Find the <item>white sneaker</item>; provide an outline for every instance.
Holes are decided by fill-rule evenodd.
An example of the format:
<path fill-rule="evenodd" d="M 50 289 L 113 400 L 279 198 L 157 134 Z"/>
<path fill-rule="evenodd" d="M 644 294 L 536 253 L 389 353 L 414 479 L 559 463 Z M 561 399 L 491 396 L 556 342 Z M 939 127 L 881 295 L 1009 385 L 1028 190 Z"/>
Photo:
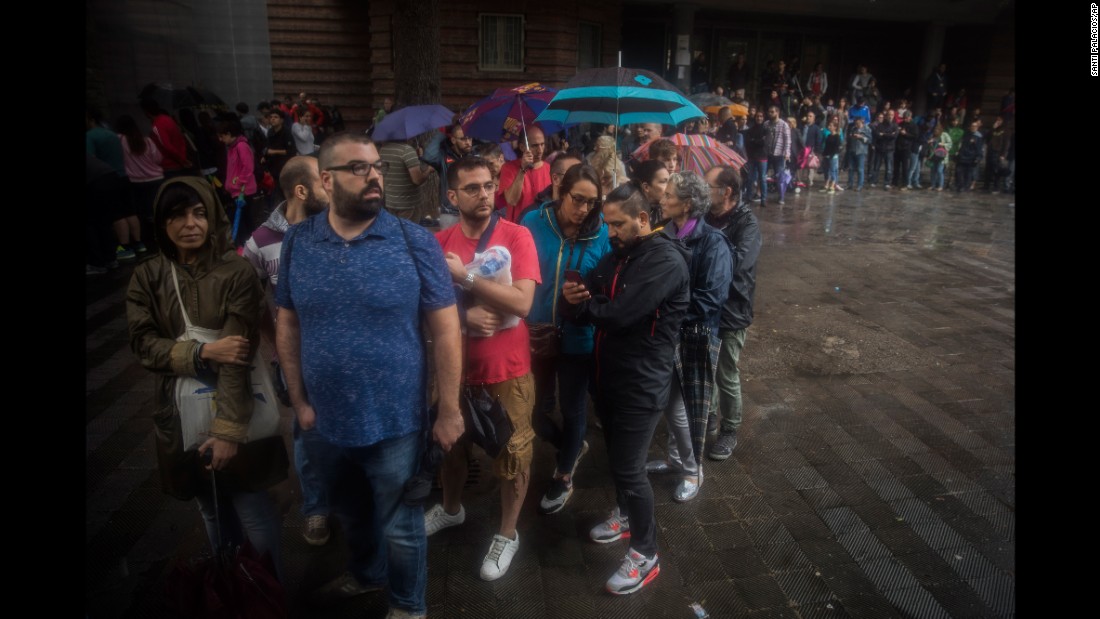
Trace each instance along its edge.
<path fill-rule="evenodd" d="M 443 529 L 464 523 L 465 517 L 465 513 L 464 506 L 460 506 L 460 511 L 456 514 L 448 514 L 440 503 L 425 513 L 425 528 L 426 536 L 430 536 Z"/>
<path fill-rule="evenodd" d="M 613 594 L 620 595 L 632 593 L 640 589 L 654 580 L 660 571 L 657 554 L 650 558 L 645 557 L 631 548 L 624 559 L 617 572 L 610 577 L 606 584 L 606 590 Z"/>
<path fill-rule="evenodd" d="M 517 530 L 514 541 L 498 534 L 494 535 L 493 541 L 489 551 L 483 561 L 480 573 L 481 580 L 492 581 L 503 576 L 507 571 L 513 557 L 519 549 L 519 536 Z"/>
<path fill-rule="evenodd" d="M 618 506 L 612 512 L 608 519 L 592 528 L 590 532 L 590 538 L 597 543 L 609 543 L 621 539 L 629 539 L 631 535 L 628 518 L 621 515 Z"/>

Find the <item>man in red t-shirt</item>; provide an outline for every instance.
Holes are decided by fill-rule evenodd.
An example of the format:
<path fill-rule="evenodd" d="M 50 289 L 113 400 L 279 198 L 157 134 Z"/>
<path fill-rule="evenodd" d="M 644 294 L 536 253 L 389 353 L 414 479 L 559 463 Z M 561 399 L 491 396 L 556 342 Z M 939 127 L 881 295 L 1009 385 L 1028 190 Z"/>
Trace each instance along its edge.
<path fill-rule="evenodd" d="M 543 131 L 536 125 L 527 126 L 526 141 L 522 135 L 518 143 L 523 155 L 503 165 L 500 174 L 500 185 L 503 189 L 504 200 L 507 205 L 507 221 L 518 223 L 519 214 L 534 201 L 535 196 L 551 184 L 550 167 L 542 159 L 546 144 Z"/>
<path fill-rule="evenodd" d="M 437 233 L 453 280 L 464 289 L 466 344 L 465 385 L 482 386 L 503 405 L 514 426 L 514 432 L 508 444 L 494 461 L 493 469 L 501 481 L 501 525 L 482 564 L 481 575 L 482 580 L 494 580 L 504 575 L 519 545 L 516 523 L 528 488 L 534 433 L 531 426 L 534 398 L 528 331 L 524 319 L 532 306 L 535 288 L 542 281 L 533 238 L 527 228 L 493 216 L 495 184 L 487 161 L 480 157 L 467 157 L 456 161 L 448 167 L 448 197 L 460 212 L 459 224 Z M 425 513 L 425 529 L 428 536 L 444 528 L 461 524 L 466 519 L 461 496 L 466 477 L 468 439 L 462 439 L 447 453 L 442 468 L 443 502 Z M 507 285 L 479 277 L 463 266 L 472 262 L 482 236 L 493 225 L 484 249 L 502 245 L 511 255 L 511 283 Z M 505 327 L 512 315 L 521 318 L 516 326 Z"/>

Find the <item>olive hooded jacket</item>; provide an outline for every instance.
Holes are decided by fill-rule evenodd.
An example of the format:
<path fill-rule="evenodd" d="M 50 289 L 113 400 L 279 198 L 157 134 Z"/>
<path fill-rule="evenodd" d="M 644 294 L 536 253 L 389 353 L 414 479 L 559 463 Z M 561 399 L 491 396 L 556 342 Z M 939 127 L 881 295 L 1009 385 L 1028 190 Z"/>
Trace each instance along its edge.
<path fill-rule="evenodd" d="M 163 183 L 154 206 L 155 236 L 162 253 L 136 266 L 127 291 L 127 314 L 131 348 L 145 368 L 155 373 L 154 416 L 158 461 L 164 492 L 185 500 L 193 496 L 202 471 L 196 451 L 183 452 L 181 424 L 174 396 L 175 377 L 199 375 L 195 360 L 197 340 L 176 341 L 186 330 L 172 276 L 173 266 L 177 273 L 181 295 L 192 325 L 222 331 L 222 336 L 241 335 L 251 340 L 251 363 L 263 362 L 255 355 L 260 343 L 258 327 L 262 311 L 263 290 L 252 266 L 235 252 L 229 240 L 229 221 L 211 185 L 200 177 L 179 177 Z M 225 490 L 259 490 L 287 478 L 287 456 L 281 436 L 245 444 L 253 403 L 249 366 L 224 364 L 216 367 L 217 409 L 210 435 L 241 444 L 224 475 L 219 474 L 219 488 L 225 480 Z M 182 183 L 196 191 L 207 211 L 208 240 L 196 262 L 186 268 L 178 262 L 178 254 L 165 229 L 166 215 L 158 211 L 165 190 Z"/>

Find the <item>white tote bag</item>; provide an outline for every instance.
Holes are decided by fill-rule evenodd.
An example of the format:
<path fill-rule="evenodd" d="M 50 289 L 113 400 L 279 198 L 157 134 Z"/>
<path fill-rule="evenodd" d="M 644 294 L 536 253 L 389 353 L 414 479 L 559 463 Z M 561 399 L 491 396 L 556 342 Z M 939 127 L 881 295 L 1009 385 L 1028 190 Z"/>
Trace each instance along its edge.
<path fill-rule="evenodd" d="M 209 437 L 209 431 L 216 414 L 216 384 L 209 384 L 196 377 L 177 376 L 175 387 L 175 402 L 180 415 L 183 438 L 184 451 L 195 449 Z M 247 435 L 247 442 L 275 436 L 279 431 L 280 413 L 269 371 L 261 365 L 251 365 L 250 370 L 251 388 L 254 401 L 253 411 Z M 185 331 L 176 341 L 196 340 L 203 343 L 211 343 L 221 338 L 221 331 L 194 326 L 185 311 L 180 293 L 176 271 L 173 264 L 173 281 L 185 325 Z M 258 353 L 254 359 L 261 358 Z"/>

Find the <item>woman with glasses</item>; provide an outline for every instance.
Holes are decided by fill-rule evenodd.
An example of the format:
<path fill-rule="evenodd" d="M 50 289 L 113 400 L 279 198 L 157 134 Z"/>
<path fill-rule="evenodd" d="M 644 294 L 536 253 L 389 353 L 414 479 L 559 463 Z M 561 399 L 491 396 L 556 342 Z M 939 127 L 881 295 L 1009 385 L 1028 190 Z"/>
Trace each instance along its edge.
<path fill-rule="evenodd" d="M 671 175 L 661 205 L 665 234 L 682 241 L 691 252 L 689 267 L 691 301 L 680 329 L 672 387 L 665 413 L 668 430 L 668 459 L 647 462 L 647 473 L 678 473 L 682 479 L 672 494 L 675 501 L 686 502 L 697 496 L 703 480 L 702 457 L 708 411 L 714 385 L 720 342 L 718 331 L 720 318 L 732 281 L 732 259 L 727 241 L 721 232 L 704 221 L 703 217 L 710 207 L 710 187 L 703 177 L 689 171 Z"/>
<path fill-rule="evenodd" d="M 131 348 L 143 366 L 155 374 L 153 418 L 160 482 L 164 492 L 184 501 L 197 500 L 212 546 L 237 545 L 247 539 L 259 553 L 269 552 L 279 575 L 280 569 L 280 517 L 267 489 L 287 478 L 288 457 L 282 436 L 247 441 L 254 402 L 249 366 L 258 362 L 259 324 L 264 302 L 262 286 L 251 264 L 234 253 L 229 237 L 229 221 L 211 185 L 199 177 L 179 177 L 164 182 L 154 205 L 154 231 L 161 253 L 135 267 L 127 293 L 127 315 Z M 195 377 L 216 387 L 215 415 L 206 438 L 194 449 L 184 451 L 182 425 L 175 395 L 177 377 Z M 189 338 L 188 321 L 196 327 L 218 331 L 215 341 L 205 343 Z M 209 464 L 203 464 L 202 455 L 209 457 Z"/>
<path fill-rule="evenodd" d="M 586 276 L 611 249 L 606 224 L 602 222 L 601 209 L 602 191 L 598 172 L 589 165 L 575 164 L 567 170 L 561 181 L 559 199 L 530 212 L 522 218 L 521 224 L 529 229 L 535 242 L 543 282 L 536 287 L 534 301 L 527 318 L 532 345 L 532 371 L 534 375 L 536 400 L 533 423 L 536 433 L 557 448 L 556 468 L 549 488 L 540 501 L 540 510 L 547 515 L 561 510 L 573 492 L 573 478 L 578 462 L 589 446 L 584 440 L 586 429 L 586 397 L 593 345 L 594 327 L 577 325 L 563 320 L 561 291 L 567 277 Z M 555 407 L 555 387 L 562 420 L 560 428 L 550 417 Z"/>

